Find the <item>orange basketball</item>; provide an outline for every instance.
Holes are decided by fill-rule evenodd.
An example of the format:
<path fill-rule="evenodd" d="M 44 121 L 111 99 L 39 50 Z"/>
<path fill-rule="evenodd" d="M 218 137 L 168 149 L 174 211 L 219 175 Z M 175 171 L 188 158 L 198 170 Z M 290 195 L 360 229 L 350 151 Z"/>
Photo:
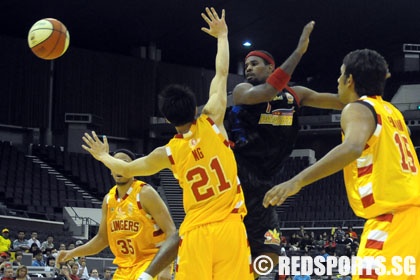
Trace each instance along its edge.
<path fill-rule="evenodd" d="M 33 25 L 29 31 L 28 38 L 28 43 L 33 53 L 37 56 L 42 59 L 50 60 L 55 59 L 63 55 L 66 51 L 69 45 L 70 39 L 69 33 L 65 25 L 58 20 L 51 18 L 46 18 L 38 21 Z"/>

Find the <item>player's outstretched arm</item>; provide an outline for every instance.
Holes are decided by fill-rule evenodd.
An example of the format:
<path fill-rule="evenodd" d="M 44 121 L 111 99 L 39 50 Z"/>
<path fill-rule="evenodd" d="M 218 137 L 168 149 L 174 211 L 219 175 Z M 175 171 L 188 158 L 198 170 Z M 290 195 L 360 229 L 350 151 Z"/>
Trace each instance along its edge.
<path fill-rule="evenodd" d="M 107 194 L 102 203 L 102 209 L 101 211 L 102 215 L 98 232 L 91 240 L 86 243 L 71 250 L 60 250 L 57 257 L 56 265 L 58 268 L 60 264 L 65 262 L 76 257 L 83 256 L 87 256 L 94 255 L 100 252 L 104 249 L 109 246 L 107 235 L 107 210 L 106 206 Z"/>
<path fill-rule="evenodd" d="M 238 105 L 243 104 L 256 104 L 271 101 L 276 96 L 279 91 L 283 90 L 301 59 L 308 49 L 310 35 L 312 32 L 315 24 L 314 20 L 306 24 L 300 36 L 298 44 L 296 48 L 293 52 L 267 79 L 265 83 L 254 86 L 248 83 L 242 83 L 236 86 L 233 92 L 233 96 L 234 104 Z"/>
<path fill-rule="evenodd" d="M 224 115 L 226 110 L 227 96 L 227 80 L 229 72 L 229 54 L 228 31 L 227 25 L 225 21 L 225 10 L 222 10 L 221 16 L 218 15 L 214 8 L 206 8 L 206 14 L 202 13 L 202 16 L 209 26 L 209 28 L 202 28 L 203 31 L 212 36 L 217 38 L 217 51 L 215 63 L 215 75 L 210 85 L 209 94 L 209 99 L 203 109 L 203 112 L 212 118 L 215 123 L 220 127 L 223 126 Z"/>
<path fill-rule="evenodd" d="M 138 176 L 148 176 L 153 175 L 165 168 L 171 168 L 171 164 L 166 153 L 165 147 L 158 147 L 148 155 L 130 162 L 126 162 L 115 158 L 109 154 L 109 147 L 106 136 L 103 136 L 103 143 L 93 130 L 91 135 L 86 132 L 82 138 L 85 143 L 82 148 L 91 154 L 96 159 L 100 161 L 111 170 L 115 173 L 123 176 L 127 178 Z"/>

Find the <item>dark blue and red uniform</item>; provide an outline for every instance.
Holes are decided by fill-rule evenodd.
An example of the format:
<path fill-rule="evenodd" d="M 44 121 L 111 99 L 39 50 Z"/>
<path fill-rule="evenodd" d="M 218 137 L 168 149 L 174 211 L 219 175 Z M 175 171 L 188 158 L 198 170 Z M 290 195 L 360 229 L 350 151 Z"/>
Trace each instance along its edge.
<path fill-rule="evenodd" d="M 264 252 L 271 252 L 280 254 L 280 238 L 272 238 L 274 230 L 280 233 L 278 216 L 274 207 L 264 208 L 262 202 L 265 194 L 269 189 L 283 180 L 282 173 L 282 167 L 284 162 L 292 152 L 299 129 L 298 117 L 299 101 L 295 94 L 290 91 L 281 91 L 272 101 L 253 105 L 234 105 L 227 116 L 229 139 L 236 144 L 233 149 L 238 167 L 238 173 L 244 193 L 248 213 L 244 221 L 247 229 L 252 255 L 258 255 Z"/>

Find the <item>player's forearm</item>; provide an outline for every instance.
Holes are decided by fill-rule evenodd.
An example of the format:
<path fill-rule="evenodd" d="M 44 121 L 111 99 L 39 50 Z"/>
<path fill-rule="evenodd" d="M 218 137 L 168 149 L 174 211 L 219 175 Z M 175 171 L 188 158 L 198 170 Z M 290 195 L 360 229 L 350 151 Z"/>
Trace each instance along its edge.
<path fill-rule="evenodd" d="M 95 255 L 97 254 L 107 247 L 108 247 L 108 241 L 103 239 L 96 236 L 95 237 L 85 244 L 75 248 L 75 249 L 71 250 L 70 253 L 72 257 L 86 256 Z"/>
<path fill-rule="evenodd" d="M 280 68 L 290 76 L 292 75 L 294 71 L 301 59 L 303 55 L 303 54 L 297 51 L 294 51 L 283 63 L 280 67 Z"/>
<path fill-rule="evenodd" d="M 106 167 L 110 169 L 113 173 L 122 175 L 127 178 L 131 177 L 130 176 L 126 176 L 128 175 L 126 174 L 128 170 L 127 167 L 128 166 L 127 162 L 117 159 L 112 156 L 108 154 L 103 154 L 99 159 Z"/>
<path fill-rule="evenodd" d="M 225 34 L 219 35 L 217 42 L 218 46 L 218 50 L 216 56 L 215 66 L 216 70 L 216 75 L 219 75 L 227 77 L 229 72 L 229 48 L 228 37 L 227 33 Z"/>
<path fill-rule="evenodd" d="M 165 241 L 145 272 L 154 277 L 160 273 L 164 269 L 170 265 L 175 259 L 177 255 L 178 251 L 178 247 L 180 239 L 177 231 Z"/>

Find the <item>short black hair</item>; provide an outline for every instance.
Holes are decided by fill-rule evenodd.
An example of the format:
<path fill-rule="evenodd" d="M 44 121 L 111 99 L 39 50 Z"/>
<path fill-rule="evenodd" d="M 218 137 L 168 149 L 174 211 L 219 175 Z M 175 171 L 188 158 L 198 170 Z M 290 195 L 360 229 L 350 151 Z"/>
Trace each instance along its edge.
<path fill-rule="evenodd" d="M 114 156 L 118 153 L 123 153 L 130 157 L 133 161 L 134 160 L 137 158 L 135 154 L 131 151 L 127 149 L 121 148 L 119 149 L 117 149 L 112 152 L 111 155 Z"/>
<path fill-rule="evenodd" d="M 350 52 L 343 58 L 343 64 L 345 67 L 344 75 L 347 77 L 351 74 L 354 80 L 356 93 L 360 96 L 365 96 L 383 95 L 386 82 L 386 76 L 388 72 L 388 65 L 384 57 L 374 50 L 366 49 L 361 49 Z"/>
<path fill-rule="evenodd" d="M 183 125 L 193 121 L 195 118 L 196 109 L 197 105 L 196 99 L 194 94 L 190 88 L 186 86 L 177 84 L 171 84 L 163 89 L 159 95 L 159 109 L 162 114 L 169 122 L 175 126 Z"/>

